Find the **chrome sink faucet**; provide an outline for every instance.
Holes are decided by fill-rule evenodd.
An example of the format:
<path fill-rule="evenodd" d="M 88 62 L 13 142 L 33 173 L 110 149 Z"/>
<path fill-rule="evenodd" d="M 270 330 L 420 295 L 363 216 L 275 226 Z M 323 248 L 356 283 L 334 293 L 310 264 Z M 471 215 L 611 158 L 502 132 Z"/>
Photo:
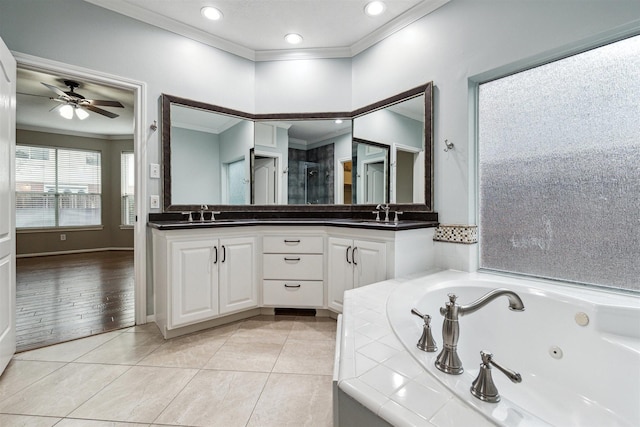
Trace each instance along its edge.
<path fill-rule="evenodd" d="M 200 208 L 201 208 L 200 215 L 200 221 L 203 222 L 204 222 L 204 213 L 208 208 L 208 206 L 203 204 Z"/>
<path fill-rule="evenodd" d="M 499 288 L 491 291 L 470 304 L 463 306 L 456 303 L 457 296 L 454 294 L 448 294 L 449 300 L 444 306 L 440 308 L 440 312 L 444 317 L 442 330 L 443 342 L 443 349 L 438 355 L 435 364 L 438 369 L 449 374 L 461 374 L 464 370 L 460 359 L 457 353 L 457 345 L 459 337 L 459 324 L 458 320 L 461 316 L 475 312 L 500 296 L 506 296 L 509 301 L 509 309 L 513 311 L 524 311 L 524 304 L 517 294 L 507 289 Z"/>
<path fill-rule="evenodd" d="M 389 222 L 389 215 L 390 207 L 388 203 L 386 204 L 379 204 L 376 206 L 376 210 L 378 211 L 382 211 L 381 210 L 385 212 L 385 218 L 384 222 Z"/>

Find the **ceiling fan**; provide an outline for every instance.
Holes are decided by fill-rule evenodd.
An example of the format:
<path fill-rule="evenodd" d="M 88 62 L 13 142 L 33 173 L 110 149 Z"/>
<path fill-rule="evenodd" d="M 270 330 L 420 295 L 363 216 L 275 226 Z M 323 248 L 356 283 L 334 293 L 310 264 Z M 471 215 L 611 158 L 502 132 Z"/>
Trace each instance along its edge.
<path fill-rule="evenodd" d="M 74 89 L 79 87 L 81 83 L 71 80 L 64 80 L 64 84 L 69 87 L 69 91 L 64 91 L 52 85 L 42 82 L 41 83 L 55 93 L 58 97 L 51 97 L 50 99 L 62 104 L 55 107 L 50 111 L 60 108 L 60 113 L 64 118 L 71 119 L 75 111 L 77 117 L 82 120 L 90 115 L 84 110 L 88 110 L 110 118 L 114 118 L 119 117 L 119 115 L 97 107 L 98 106 L 125 108 L 120 102 L 108 100 L 95 100 L 87 99 L 81 94 L 74 92 Z"/>

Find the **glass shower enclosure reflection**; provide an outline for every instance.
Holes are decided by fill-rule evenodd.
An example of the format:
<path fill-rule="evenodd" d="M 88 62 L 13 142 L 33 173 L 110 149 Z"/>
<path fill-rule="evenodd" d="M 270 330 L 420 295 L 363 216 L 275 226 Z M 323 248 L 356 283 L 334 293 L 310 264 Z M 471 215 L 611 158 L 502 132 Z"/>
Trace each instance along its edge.
<path fill-rule="evenodd" d="M 290 161 L 288 175 L 288 204 L 329 204 L 333 202 L 333 184 L 333 173 L 324 165 L 320 163 L 305 161 Z"/>

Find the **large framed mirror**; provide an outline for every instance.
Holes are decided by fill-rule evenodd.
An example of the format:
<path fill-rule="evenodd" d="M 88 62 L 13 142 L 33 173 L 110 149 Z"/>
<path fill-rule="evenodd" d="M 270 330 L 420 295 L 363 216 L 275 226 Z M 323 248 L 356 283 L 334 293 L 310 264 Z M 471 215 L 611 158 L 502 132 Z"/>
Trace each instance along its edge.
<path fill-rule="evenodd" d="M 341 211 L 356 210 L 380 203 L 391 203 L 410 211 L 432 211 L 432 82 L 349 113 L 263 114 L 256 115 L 164 94 L 162 100 L 163 205 L 166 212 L 193 210 L 204 204 L 215 210 L 322 210 Z"/>

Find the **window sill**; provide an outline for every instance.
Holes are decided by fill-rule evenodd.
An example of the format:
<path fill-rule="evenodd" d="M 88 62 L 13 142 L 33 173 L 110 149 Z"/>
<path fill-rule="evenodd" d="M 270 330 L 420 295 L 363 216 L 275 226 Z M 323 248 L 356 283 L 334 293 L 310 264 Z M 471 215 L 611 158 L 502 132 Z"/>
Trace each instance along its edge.
<path fill-rule="evenodd" d="M 55 233 L 62 232 L 85 231 L 102 231 L 105 227 L 101 225 L 99 226 L 90 226 L 68 227 L 61 227 L 33 228 L 26 228 L 16 229 L 16 234 L 42 233 Z"/>

